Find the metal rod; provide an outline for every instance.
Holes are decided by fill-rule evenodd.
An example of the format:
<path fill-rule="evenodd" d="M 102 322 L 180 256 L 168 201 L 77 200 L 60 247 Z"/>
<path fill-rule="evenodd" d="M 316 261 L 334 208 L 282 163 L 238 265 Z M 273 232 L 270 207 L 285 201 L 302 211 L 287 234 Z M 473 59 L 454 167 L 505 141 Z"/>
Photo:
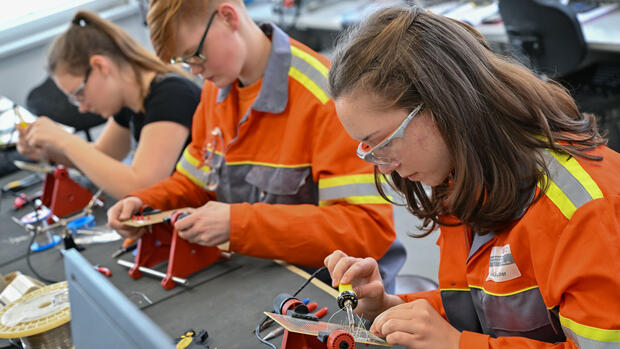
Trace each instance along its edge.
<path fill-rule="evenodd" d="M 138 270 L 145 273 L 164 279 L 167 275 L 166 274 L 156 270 L 149 268 L 141 266 L 138 266 Z M 172 279 L 175 282 L 184 286 L 188 286 L 190 282 L 186 279 L 178 277 L 173 276 Z M 117 263 L 121 265 L 129 268 L 133 268 L 134 267 L 134 263 L 120 259 L 119 260 L 118 258 Z"/>

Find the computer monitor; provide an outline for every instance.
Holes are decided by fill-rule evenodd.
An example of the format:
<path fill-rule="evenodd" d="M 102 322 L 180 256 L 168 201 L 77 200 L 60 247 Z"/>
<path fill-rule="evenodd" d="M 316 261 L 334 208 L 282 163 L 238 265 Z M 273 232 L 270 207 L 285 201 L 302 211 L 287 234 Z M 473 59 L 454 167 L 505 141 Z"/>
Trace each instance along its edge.
<path fill-rule="evenodd" d="M 74 347 L 78 349 L 141 348 L 176 348 L 173 339 L 169 336 L 138 308 L 121 292 L 99 273 L 94 268 L 81 254 L 74 249 L 64 251 L 65 274 L 68 282 L 69 296 L 71 311 L 71 330 Z"/>

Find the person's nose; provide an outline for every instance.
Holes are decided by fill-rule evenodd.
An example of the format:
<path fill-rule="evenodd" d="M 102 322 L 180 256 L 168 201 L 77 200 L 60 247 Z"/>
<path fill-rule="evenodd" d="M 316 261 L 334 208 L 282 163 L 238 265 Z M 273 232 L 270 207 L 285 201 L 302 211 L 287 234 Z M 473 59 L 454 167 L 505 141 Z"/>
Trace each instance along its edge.
<path fill-rule="evenodd" d="M 86 103 L 82 102 L 79 102 L 79 105 L 78 109 L 80 113 L 87 113 L 89 111 L 87 106 Z"/>
<path fill-rule="evenodd" d="M 205 70 L 202 64 L 195 64 L 190 66 L 191 73 L 194 75 L 198 75 L 204 72 Z"/>
<path fill-rule="evenodd" d="M 384 165 L 378 165 L 378 168 L 379 172 L 385 175 L 388 175 L 398 168 L 399 165 L 400 167 L 400 163 L 398 162 L 393 162 L 395 163 Z"/>

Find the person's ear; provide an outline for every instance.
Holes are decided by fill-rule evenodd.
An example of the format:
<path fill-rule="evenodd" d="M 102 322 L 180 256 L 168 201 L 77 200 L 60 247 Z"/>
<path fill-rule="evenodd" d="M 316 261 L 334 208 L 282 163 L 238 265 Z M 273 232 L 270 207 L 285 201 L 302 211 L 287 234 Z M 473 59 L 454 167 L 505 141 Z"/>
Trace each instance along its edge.
<path fill-rule="evenodd" d="M 102 55 L 94 55 L 90 57 L 89 62 L 92 70 L 96 70 L 100 72 L 103 76 L 106 76 L 110 74 L 111 67 L 111 63 L 110 58 Z"/>
<path fill-rule="evenodd" d="M 237 9 L 229 3 L 222 3 L 217 7 L 218 14 L 227 26 L 233 30 L 237 30 L 239 26 L 239 22 L 240 18 Z"/>

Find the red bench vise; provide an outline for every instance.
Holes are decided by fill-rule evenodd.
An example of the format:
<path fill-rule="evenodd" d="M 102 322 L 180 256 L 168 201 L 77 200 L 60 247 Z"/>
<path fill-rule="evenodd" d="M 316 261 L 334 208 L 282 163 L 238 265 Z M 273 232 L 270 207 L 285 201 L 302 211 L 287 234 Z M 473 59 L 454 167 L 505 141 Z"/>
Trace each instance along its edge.
<path fill-rule="evenodd" d="M 67 171 L 62 165 L 58 165 L 53 171 L 47 173 L 43 183 L 43 187 L 41 195 L 42 204 L 50 209 L 52 214 L 58 218 L 62 218 L 82 209 L 89 203 L 93 195 L 90 191 L 71 179 Z"/>
<path fill-rule="evenodd" d="M 174 226 L 175 222 L 189 213 L 171 211 L 170 216 L 162 221 L 154 220 L 154 224 L 145 226 L 148 231 L 144 233 L 138 242 L 136 256 L 133 267 L 129 271 L 129 275 L 134 279 L 141 277 L 142 273 L 138 267 L 145 267 L 149 268 L 168 260 L 166 275 L 161 282 L 163 288 L 169 290 L 175 287 L 176 282 L 171 278 L 175 277 L 184 278 L 220 260 L 228 260 L 231 254 L 217 247 L 204 246 L 192 243 L 180 237 Z"/>
<path fill-rule="evenodd" d="M 280 348 L 285 349 L 355 349 L 355 340 L 351 334 L 343 330 L 337 330 L 330 332 L 319 332 L 317 337 L 305 334 L 290 332 L 285 328 Z M 304 303 L 288 294 L 282 293 L 277 296 L 274 300 L 274 311 L 283 315 L 288 315 L 297 318 L 314 321 L 319 321 L 317 317 L 309 313 L 308 309 Z"/>

